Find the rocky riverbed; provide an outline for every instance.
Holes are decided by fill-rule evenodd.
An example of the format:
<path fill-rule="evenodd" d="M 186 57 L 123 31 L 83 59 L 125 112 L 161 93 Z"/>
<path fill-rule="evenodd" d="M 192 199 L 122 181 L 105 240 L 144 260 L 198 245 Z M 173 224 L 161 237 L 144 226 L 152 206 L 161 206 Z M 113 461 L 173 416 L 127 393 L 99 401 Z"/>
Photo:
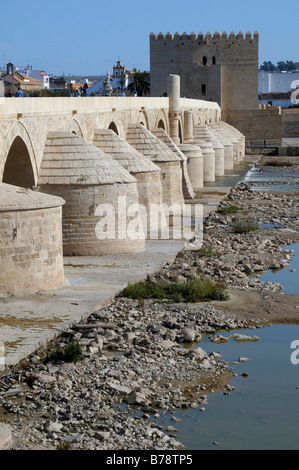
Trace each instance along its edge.
<path fill-rule="evenodd" d="M 101 450 L 140 449 L 181 449 L 183 445 L 176 437 L 176 410 L 180 408 L 200 408 L 204 413 L 210 392 L 231 393 L 232 388 L 228 382 L 233 372 L 215 351 L 221 338 L 218 330 L 230 330 L 253 327 L 253 336 L 231 336 L 238 341 L 258 340 L 258 326 L 268 322 L 272 304 L 280 296 L 281 286 L 275 283 L 264 284 L 256 275 L 265 270 L 288 266 L 291 254 L 280 247 L 298 240 L 298 193 L 275 193 L 251 191 L 247 185 L 235 189 L 220 203 L 219 212 L 212 213 L 204 220 L 204 245 L 198 251 L 182 251 L 172 264 L 167 263 L 160 272 L 150 276 L 148 280 L 162 280 L 168 282 L 185 282 L 190 278 L 204 276 L 214 281 L 224 282 L 234 301 L 192 304 L 172 304 L 150 300 L 139 301 L 118 297 L 108 306 L 94 313 L 83 323 L 70 328 L 58 339 L 58 347 L 73 341 L 80 344 L 84 359 L 76 363 L 60 362 L 54 364 L 44 362 L 46 351 L 40 350 L 16 367 L 12 367 L 0 378 L 0 421 L 10 424 L 13 436 L 12 449 L 52 449 L 63 448 Z M 247 317 L 244 313 L 243 297 L 249 305 L 251 297 L 267 299 L 269 312 L 262 309 L 260 315 Z M 202 334 L 210 335 L 212 351 L 205 351 L 199 347 Z M 236 233 L 237 224 L 248 220 L 257 230 Z M 163 427 L 158 419 L 168 412 L 173 416 L 173 426 Z M 243 307 L 243 315 L 238 314 Z"/>
<path fill-rule="evenodd" d="M 216 330 L 242 328 L 245 322 L 236 320 L 234 315 L 225 314 L 208 305 L 194 306 L 158 304 L 149 301 L 141 306 L 135 300 L 117 299 L 113 304 L 92 315 L 86 324 L 79 325 L 68 331 L 60 341 L 60 346 L 71 339 L 79 342 L 83 349 L 84 360 L 77 363 L 42 364 L 42 353 L 32 356 L 20 371 L 15 371 L 1 380 L 8 386 L 1 393 L 2 420 L 9 420 L 15 439 L 14 448 L 55 448 L 64 442 L 69 442 L 73 447 L 81 449 L 126 449 L 181 448 L 182 444 L 175 439 L 175 427 L 164 429 L 148 419 L 151 414 L 156 420 L 165 412 L 173 413 L 175 426 L 175 409 L 180 408 L 204 408 L 208 401 L 207 392 L 211 390 L 231 390 L 228 381 L 231 374 L 226 363 L 215 353 L 208 354 L 199 347 L 195 348 L 204 332 L 214 335 Z M 182 343 L 188 344 L 189 348 L 181 348 Z"/>
<path fill-rule="evenodd" d="M 211 279 L 218 281 L 224 281 L 227 286 L 245 289 L 280 291 L 282 287 L 275 283 L 264 283 L 257 278 L 250 276 L 271 269 L 279 269 L 289 265 L 292 251 L 282 250 L 282 246 L 292 244 L 299 240 L 299 219 L 298 215 L 299 203 L 299 193 L 283 193 L 250 191 L 250 187 L 246 184 L 232 190 L 226 199 L 220 203 L 218 211 L 210 214 L 204 221 L 204 242 L 202 248 L 194 251 L 181 251 L 174 263 L 165 265 L 162 271 L 154 277 L 183 282 L 192 277 L 202 274 Z M 242 233 L 237 232 L 241 226 Z M 229 210 L 235 210 L 232 215 Z M 247 224 L 249 228 L 246 233 Z"/>

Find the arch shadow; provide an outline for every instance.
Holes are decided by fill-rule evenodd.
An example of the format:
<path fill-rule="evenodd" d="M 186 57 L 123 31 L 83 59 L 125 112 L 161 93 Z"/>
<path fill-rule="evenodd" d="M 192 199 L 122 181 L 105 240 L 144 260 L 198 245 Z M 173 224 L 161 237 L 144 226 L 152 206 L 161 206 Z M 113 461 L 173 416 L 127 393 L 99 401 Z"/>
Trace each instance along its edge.
<path fill-rule="evenodd" d="M 38 167 L 32 143 L 28 132 L 24 125 L 17 120 L 12 126 L 7 137 L 3 150 L 1 167 L 0 172 L 2 182 L 28 188 L 35 186 L 37 185 Z"/>

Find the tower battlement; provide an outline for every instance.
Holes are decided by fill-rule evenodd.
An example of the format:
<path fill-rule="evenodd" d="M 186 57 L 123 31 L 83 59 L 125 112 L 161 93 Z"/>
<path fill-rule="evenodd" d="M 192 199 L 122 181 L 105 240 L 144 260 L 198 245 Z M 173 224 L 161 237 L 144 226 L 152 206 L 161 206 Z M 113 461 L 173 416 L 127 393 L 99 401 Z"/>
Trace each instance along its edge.
<path fill-rule="evenodd" d="M 184 40 L 193 41 L 202 41 L 206 43 L 213 42 L 223 42 L 228 43 L 236 40 L 241 42 L 241 40 L 250 42 L 254 41 L 258 41 L 259 35 L 257 31 L 252 34 L 249 30 L 246 34 L 240 31 L 237 35 L 233 31 L 229 35 L 225 32 L 222 33 L 216 32 L 212 35 L 209 31 L 204 35 L 201 31 L 197 35 L 193 32 L 188 34 L 184 31 L 181 35 L 177 32 L 173 35 L 168 32 L 166 35 L 162 34 L 161 32 L 157 35 L 150 33 L 150 41 L 157 41 L 161 40 L 166 41 L 180 41 Z"/>

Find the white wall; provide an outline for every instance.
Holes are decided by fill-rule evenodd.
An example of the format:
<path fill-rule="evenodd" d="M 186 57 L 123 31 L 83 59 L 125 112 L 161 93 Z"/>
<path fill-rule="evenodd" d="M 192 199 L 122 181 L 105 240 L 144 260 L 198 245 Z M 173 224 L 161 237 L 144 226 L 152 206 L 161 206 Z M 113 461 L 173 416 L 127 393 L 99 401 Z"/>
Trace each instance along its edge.
<path fill-rule="evenodd" d="M 259 93 L 282 92 L 287 92 L 291 91 L 291 85 L 293 81 L 299 80 L 299 71 L 295 72 L 267 72 L 259 69 Z"/>

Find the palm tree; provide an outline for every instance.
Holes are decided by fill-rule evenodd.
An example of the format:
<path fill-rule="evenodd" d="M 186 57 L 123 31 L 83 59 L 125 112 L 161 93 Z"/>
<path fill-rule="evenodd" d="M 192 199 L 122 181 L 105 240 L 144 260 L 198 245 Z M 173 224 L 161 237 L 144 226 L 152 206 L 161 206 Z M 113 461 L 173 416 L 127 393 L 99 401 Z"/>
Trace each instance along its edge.
<path fill-rule="evenodd" d="M 121 85 L 121 90 L 124 91 L 124 87 L 126 82 L 126 77 L 123 75 L 122 75 L 119 80 L 119 84 Z"/>
<path fill-rule="evenodd" d="M 137 71 L 135 68 L 131 77 L 131 80 L 127 87 L 128 90 L 132 93 L 136 93 L 138 97 L 139 96 L 142 96 L 150 93 L 150 75 L 148 72 L 144 71 L 145 72 Z"/>

